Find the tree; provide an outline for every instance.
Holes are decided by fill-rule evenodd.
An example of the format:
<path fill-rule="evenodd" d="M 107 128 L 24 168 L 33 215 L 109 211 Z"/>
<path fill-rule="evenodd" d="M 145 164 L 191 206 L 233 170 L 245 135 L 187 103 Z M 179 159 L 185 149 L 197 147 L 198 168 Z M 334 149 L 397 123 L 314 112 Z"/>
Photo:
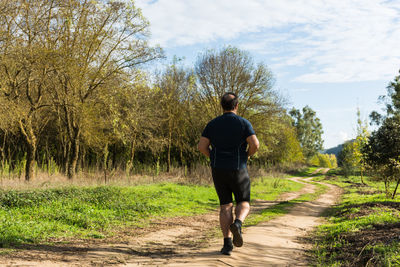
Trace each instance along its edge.
<path fill-rule="evenodd" d="M 316 166 L 328 168 L 335 168 L 337 167 L 337 163 L 336 156 L 333 154 L 326 154 L 316 153 L 309 161 L 309 163 L 314 166 Z"/>
<path fill-rule="evenodd" d="M 357 109 L 357 135 L 355 139 L 347 142 L 343 144 L 343 148 L 339 155 L 339 160 L 346 177 L 347 176 L 354 173 L 357 169 L 360 173 L 361 184 L 365 184 L 363 177 L 366 168 L 366 164 L 363 155 L 362 150 L 363 152 L 363 147 L 367 145 L 369 133 L 368 128 L 368 124 L 365 120 L 364 123 L 361 118 L 361 114 L 359 109 Z"/>
<path fill-rule="evenodd" d="M 232 92 L 239 96 L 239 104 L 238 115 L 246 118 L 251 122 L 255 130 L 260 141 L 260 148 L 255 159 L 261 162 L 269 161 L 271 163 L 285 161 L 282 157 L 289 156 L 297 159 L 299 157 L 283 153 L 274 153 L 276 149 L 280 149 L 279 145 L 284 143 L 289 140 L 284 141 L 285 138 L 291 139 L 290 134 L 286 135 L 282 132 L 288 125 L 286 112 L 284 108 L 284 99 L 273 89 L 274 79 L 272 73 L 264 63 L 255 64 L 249 53 L 234 47 L 229 46 L 217 51 L 215 50 L 209 50 L 199 55 L 198 59 L 195 65 L 195 72 L 197 76 L 198 84 L 197 90 L 202 113 L 205 119 L 209 120 L 216 116 L 221 114 L 220 99 L 225 92 Z"/>
<path fill-rule="evenodd" d="M 112 80 L 116 80 L 118 76 L 134 70 L 139 66 L 162 56 L 160 47 L 150 47 L 147 41 L 149 34 L 147 21 L 131 1 L 73 0 L 69 1 L 53 0 L 45 1 L 31 0 L 0 1 L 0 46 L 1 58 L 0 69 L 2 101 L 15 111 L 12 116 L 25 140 L 27 153 L 26 180 L 32 177 L 32 169 L 41 135 L 49 121 L 56 122 L 59 137 L 63 152 L 64 168 L 70 178 L 74 176 L 77 166 L 83 132 L 89 132 L 84 128 L 93 125 L 87 119 L 93 111 L 100 92 L 106 90 Z"/>
<path fill-rule="evenodd" d="M 363 147 L 365 147 L 368 143 L 368 138 L 370 134 L 368 130 L 368 125 L 367 121 L 363 122 L 361 118 L 361 114 L 359 109 L 357 109 L 357 135 L 356 139 L 354 143 L 354 157 L 356 158 L 357 164 L 360 170 L 360 176 L 362 184 L 365 184 L 363 177 L 366 167 L 366 163 L 362 153 Z"/>
<path fill-rule="evenodd" d="M 400 116 L 397 115 L 392 117 L 387 117 L 383 122 L 380 128 L 372 133 L 368 138 L 368 142 L 363 149 L 363 153 L 365 158 L 366 163 L 370 166 L 379 178 L 383 180 L 385 184 L 386 194 L 390 195 L 390 184 L 392 180 L 396 181 L 396 187 L 390 197 L 395 198 L 400 181 Z"/>
<path fill-rule="evenodd" d="M 375 111 L 373 111 L 370 115 L 373 124 L 380 125 L 380 128 L 372 133 L 369 137 L 362 151 L 365 161 L 372 170 L 384 181 L 387 195 L 389 194 L 389 190 L 390 182 L 393 180 L 398 181 L 391 198 L 394 198 L 396 194 L 400 180 L 400 74 L 391 81 L 387 87 L 387 94 L 379 97 L 380 101 L 385 104 L 385 110 L 386 114 L 381 114 Z"/>
<path fill-rule="evenodd" d="M 375 111 L 371 112 L 370 116 L 371 122 L 371 124 L 381 125 L 387 117 L 391 117 L 391 116 L 400 114 L 400 75 L 398 75 L 389 84 L 386 88 L 387 90 L 387 95 L 383 95 L 379 96 L 379 101 L 385 105 L 385 109 L 383 110 L 387 113 L 385 114 L 380 114 L 379 112 Z M 400 74 L 400 69 L 399 72 Z"/>
<path fill-rule="evenodd" d="M 61 117 L 61 121 L 66 130 L 67 140 L 67 173 L 70 178 L 74 176 L 78 159 L 82 132 L 84 127 L 85 105 L 93 102 L 101 87 L 116 75 L 126 70 L 133 69 L 142 64 L 162 56 L 161 49 L 150 47 L 147 42 L 148 33 L 148 23 L 131 1 L 118 2 L 114 1 L 107 2 L 99 1 L 81 1 L 75 0 L 59 5 L 53 21 L 55 40 L 57 48 L 55 68 L 57 68 L 56 81 L 51 91 L 54 105 L 57 112 Z"/>
<path fill-rule="evenodd" d="M 261 136 L 264 140 L 263 147 L 260 147 L 260 151 L 258 157 L 264 158 L 261 155 L 266 154 L 270 162 L 277 164 L 298 163 L 304 163 L 304 158 L 302 150 L 299 142 L 297 138 L 296 130 L 290 123 L 290 119 L 288 115 L 278 122 L 274 126 L 276 133 L 270 133 L 269 139 L 274 139 L 268 142 L 268 147 L 265 147 L 265 139 L 269 137 L 263 135 Z"/>
<path fill-rule="evenodd" d="M 359 163 L 360 159 L 357 157 L 357 153 L 356 151 L 357 149 L 356 140 L 352 140 L 345 142 L 342 149 L 339 154 L 339 163 L 346 177 L 350 175 L 350 174 L 354 174 L 355 170 L 359 167 Z"/>
<path fill-rule="evenodd" d="M 189 121 L 191 112 L 190 107 L 190 102 L 195 86 L 195 80 L 193 72 L 177 65 L 178 63 L 176 59 L 175 59 L 172 65 L 168 66 L 162 74 L 158 77 L 157 86 L 160 91 L 160 100 L 161 104 L 159 108 L 162 113 L 161 119 L 165 120 L 161 123 L 161 131 L 164 132 L 164 139 L 166 140 L 167 152 L 167 172 L 170 172 L 171 162 L 171 152 L 173 145 L 177 148 L 180 160 L 183 164 L 183 152 L 188 148 L 190 133 L 189 129 L 190 125 Z"/>
<path fill-rule="evenodd" d="M 51 65 L 52 52 L 48 41 L 52 37 L 49 33 L 49 27 L 52 16 L 55 9 L 52 2 L 44 3 L 41 1 L 0 1 L 1 16 L 0 21 L 1 28 L 0 35 L 0 62 L 1 92 L 4 105 L 8 107 L 6 113 L 18 126 L 19 130 L 25 141 L 27 155 L 25 173 L 25 179 L 30 180 L 33 176 L 33 168 L 40 136 L 44 128 L 47 124 L 50 118 L 47 114 L 49 113 L 49 98 L 46 93 L 49 77 L 54 73 L 54 69 Z"/>
<path fill-rule="evenodd" d="M 304 154 L 306 158 L 310 159 L 312 156 L 317 154 L 323 147 L 322 132 L 323 134 L 322 125 L 320 122 L 319 118 L 316 117 L 316 112 L 312 110 L 309 106 L 305 106 L 301 111 L 294 108 L 289 112 L 292 118 L 292 124 L 296 129 L 298 138 L 300 142 Z"/>
<path fill-rule="evenodd" d="M 162 149 L 165 142 L 159 133 L 160 127 L 160 119 L 163 115 L 160 109 L 160 99 L 156 96 L 160 93 L 155 89 L 146 84 L 148 77 L 141 72 L 136 78 L 134 82 L 123 82 L 118 84 L 123 86 L 119 86 L 117 92 L 105 94 L 105 97 L 112 103 L 105 108 L 112 114 L 109 126 L 113 135 L 128 148 L 129 154 L 127 161 L 127 167 L 129 172 L 135 159 L 135 155 L 138 149 L 148 151 L 152 154 L 158 154 Z"/>
<path fill-rule="evenodd" d="M 200 98 L 207 107 L 205 111 L 209 119 L 221 114 L 220 99 L 225 92 L 232 92 L 239 96 L 240 104 L 238 114 L 249 119 L 255 112 L 270 112 L 280 107 L 279 98 L 272 88 L 274 81 L 273 75 L 266 65 L 260 63 L 256 66 L 248 52 L 229 46 L 218 51 L 210 50 L 200 54 L 195 65 L 195 72 L 197 76 L 199 85 L 198 89 Z"/>

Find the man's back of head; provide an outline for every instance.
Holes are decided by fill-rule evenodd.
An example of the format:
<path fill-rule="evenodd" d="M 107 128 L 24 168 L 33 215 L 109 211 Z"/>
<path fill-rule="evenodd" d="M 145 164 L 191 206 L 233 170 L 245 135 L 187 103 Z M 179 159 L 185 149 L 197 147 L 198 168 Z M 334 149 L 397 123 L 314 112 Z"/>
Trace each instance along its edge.
<path fill-rule="evenodd" d="M 235 110 L 238 104 L 238 99 L 237 95 L 232 92 L 226 92 L 221 98 L 221 105 L 225 113 L 226 112 L 227 112 Z"/>

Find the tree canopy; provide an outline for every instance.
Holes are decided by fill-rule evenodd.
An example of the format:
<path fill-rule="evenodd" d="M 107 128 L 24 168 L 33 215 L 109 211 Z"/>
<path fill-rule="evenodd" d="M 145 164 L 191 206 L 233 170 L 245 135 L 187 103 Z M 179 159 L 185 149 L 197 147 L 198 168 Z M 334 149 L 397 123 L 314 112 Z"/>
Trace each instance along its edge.
<path fill-rule="evenodd" d="M 301 111 L 297 109 L 293 108 L 289 113 L 292 118 L 292 125 L 296 128 L 298 140 L 299 140 L 304 154 L 308 159 L 317 154 L 323 148 L 323 144 L 322 135 L 323 134 L 322 125 L 319 118 L 316 116 L 316 112 L 309 107 L 310 106 L 305 106 Z"/>
<path fill-rule="evenodd" d="M 304 126 L 302 134 L 287 112 L 285 100 L 274 87 L 275 79 L 270 69 L 263 63 L 255 63 L 249 52 L 230 46 L 215 50 L 207 50 L 199 54 L 197 61 L 193 66 L 186 66 L 176 59 L 152 73 L 143 67 L 164 56 L 161 47 L 149 45 L 149 24 L 132 1 L 71 0 L 29 1 L 0 1 L 0 156 L 1 172 L 6 169 L 8 174 L 25 175 L 26 180 L 30 180 L 38 169 L 50 172 L 60 172 L 72 179 L 77 172 L 104 171 L 105 176 L 114 170 L 122 170 L 128 174 L 163 168 L 168 172 L 175 166 L 182 166 L 189 171 L 197 164 L 207 164 L 207 160 L 197 151 L 196 146 L 202 131 L 208 121 L 221 114 L 220 101 L 222 94 L 229 91 L 238 94 L 240 103 L 238 114 L 251 122 L 260 141 L 260 150 L 251 164 L 264 165 L 303 162 L 304 156 L 322 147 L 322 141 L 315 137 L 323 131 L 315 112 L 306 107 L 298 122 Z M 309 138 L 313 140 L 311 149 Z"/>

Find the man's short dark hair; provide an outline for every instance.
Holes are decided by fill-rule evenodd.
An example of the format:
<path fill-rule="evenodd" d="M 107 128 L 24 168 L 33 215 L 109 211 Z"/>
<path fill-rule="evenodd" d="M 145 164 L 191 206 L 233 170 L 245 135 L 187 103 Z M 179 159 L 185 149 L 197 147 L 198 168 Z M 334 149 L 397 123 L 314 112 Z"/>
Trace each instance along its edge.
<path fill-rule="evenodd" d="M 238 103 L 238 98 L 236 94 L 232 92 L 226 92 L 221 98 L 221 105 L 224 111 L 230 111 L 234 110 Z"/>

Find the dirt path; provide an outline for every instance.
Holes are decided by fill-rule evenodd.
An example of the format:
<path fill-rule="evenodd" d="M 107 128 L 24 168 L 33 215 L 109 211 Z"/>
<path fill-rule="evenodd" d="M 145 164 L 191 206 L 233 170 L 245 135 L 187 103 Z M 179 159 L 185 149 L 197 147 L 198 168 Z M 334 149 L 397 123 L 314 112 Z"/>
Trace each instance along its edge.
<path fill-rule="evenodd" d="M 218 254 L 221 247 L 221 240 L 215 238 L 215 227 L 218 223 L 218 212 L 214 211 L 208 214 L 190 217 L 176 218 L 165 220 L 153 224 L 151 228 L 145 231 L 127 231 L 122 235 L 104 240 L 53 246 L 32 246 L 20 250 L 13 254 L 0 257 L 0 266 L 102 266 L 106 265 L 123 266 L 247 266 L 298 266 L 307 265 L 303 253 L 309 247 L 301 243 L 300 238 L 305 236 L 307 232 L 320 223 L 320 213 L 328 207 L 334 204 L 340 192 L 338 188 L 330 185 L 328 192 L 315 201 L 295 205 L 288 214 L 244 230 L 244 237 L 245 245 L 241 248 L 235 248 L 231 257 Z M 282 195 L 280 201 L 295 199 L 302 194 L 312 192 L 316 189 L 314 185 L 306 183 L 301 191 Z M 259 210 L 278 203 L 270 201 L 256 201 L 252 211 Z M 301 178 L 292 178 L 299 182 L 303 182 Z"/>
<path fill-rule="evenodd" d="M 334 204 L 340 194 L 340 189 L 328 184 L 329 190 L 315 201 L 295 205 L 288 214 L 277 218 L 265 223 L 262 223 L 256 226 L 247 228 L 244 233 L 244 239 L 245 243 L 243 247 L 234 249 L 234 253 L 230 256 L 222 256 L 218 254 L 221 244 L 216 242 L 210 247 L 199 252 L 195 252 L 180 259 L 174 258 L 162 265 L 173 266 L 307 266 L 307 261 L 304 254 L 305 250 L 309 249 L 310 245 L 301 243 L 301 237 L 305 237 L 308 231 L 312 230 L 316 226 L 321 223 L 321 219 L 320 214 L 327 208 Z M 308 184 L 305 189 L 310 192 L 314 191 L 314 186 Z"/>
<path fill-rule="evenodd" d="M 316 169 L 313 173 L 312 171 L 312 175 L 322 174 L 326 174 L 329 170 L 329 168 L 320 168 Z"/>

